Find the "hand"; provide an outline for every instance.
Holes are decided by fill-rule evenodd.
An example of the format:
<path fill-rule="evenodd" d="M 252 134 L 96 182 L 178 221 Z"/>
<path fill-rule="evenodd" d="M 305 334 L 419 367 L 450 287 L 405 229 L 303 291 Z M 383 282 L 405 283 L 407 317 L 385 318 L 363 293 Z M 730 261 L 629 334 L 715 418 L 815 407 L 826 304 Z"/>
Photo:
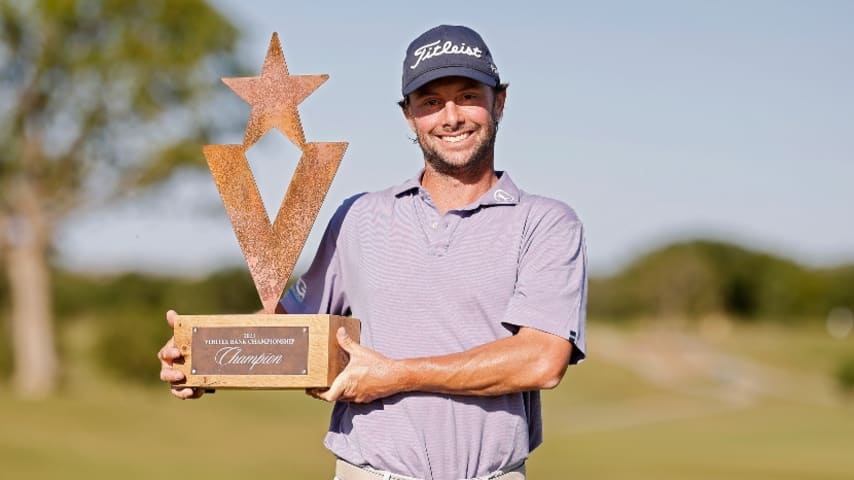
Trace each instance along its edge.
<path fill-rule="evenodd" d="M 337 340 L 339 344 L 350 356 L 349 363 L 333 382 L 328 390 L 316 389 L 311 389 L 305 392 L 311 396 L 331 402 L 338 401 L 349 401 L 359 403 L 367 403 L 402 391 L 400 381 L 402 372 L 399 362 L 385 357 L 374 351 L 360 345 L 350 338 L 343 327 L 337 330 Z"/>
<path fill-rule="evenodd" d="M 183 381 L 185 378 L 184 374 L 179 370 L 172 368 L 175 361 L 183 358 L 179 350 L 175 346 L 174 341 L 174 337 L 171 337 L 164 346 L 158 353 L 158 358 L 161 364 L 160 379 L 165 382 L 175 383 Z M 199 398 L 204 394 L 204 389 L 185 387 L 180 387 L 172 386 L 171 393 L 178 398 L 182 399 Z M 173 310 L 169 310 L 166 315 L 167 321 L 170 327 L 174 329 L 175 316 L 178 314 Z"/>

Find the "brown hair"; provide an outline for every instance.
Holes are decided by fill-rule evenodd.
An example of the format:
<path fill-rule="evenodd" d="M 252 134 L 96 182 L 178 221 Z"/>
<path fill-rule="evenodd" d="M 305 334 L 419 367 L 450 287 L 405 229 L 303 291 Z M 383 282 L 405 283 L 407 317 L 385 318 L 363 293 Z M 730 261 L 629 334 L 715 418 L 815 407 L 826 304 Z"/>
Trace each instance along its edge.
<path fill-rule="evenodd" d="M 493 93 L 497 96 L 501 93 L 506 91 L 509 85 L 508 83 L 501 83 L 493 88 Z M 409 105 L 409 96 L 407 96 L 397 102 L 398 106 L 402 109 L 406 109 Z"/>

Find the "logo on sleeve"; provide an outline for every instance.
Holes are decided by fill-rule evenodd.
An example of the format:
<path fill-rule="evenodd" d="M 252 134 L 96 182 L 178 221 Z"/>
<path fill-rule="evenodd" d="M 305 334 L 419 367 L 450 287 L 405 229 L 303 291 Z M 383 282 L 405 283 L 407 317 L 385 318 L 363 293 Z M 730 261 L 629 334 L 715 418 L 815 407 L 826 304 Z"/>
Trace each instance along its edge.
<path fill-rule="evenodd" d="M 295 296 L 299 302 L 303 302 L 307 291 L 307 286 L 305 282 L 302 277 L 297 281 L 294 287 L 293 291 Z"/>

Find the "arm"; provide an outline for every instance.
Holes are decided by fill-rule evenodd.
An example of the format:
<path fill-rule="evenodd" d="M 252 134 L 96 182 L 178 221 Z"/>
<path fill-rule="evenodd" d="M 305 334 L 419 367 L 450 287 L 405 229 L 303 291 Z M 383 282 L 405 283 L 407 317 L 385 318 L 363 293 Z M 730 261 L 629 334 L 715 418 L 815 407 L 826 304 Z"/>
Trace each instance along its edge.
<path fill-rule="evenodd" d="M 520 327 L 516 335 L 487 343 L 463 352 L 432 357 L 394 360 L 355 343 L 342 332 L 338 334 L 339 345 L 350 354 L 350 362 L 327 391 L 312 391 L 313 396 L 329 401 L 343 400 L 362 403 L 402 392 L 415 391 L 449 394 L 491 396 L 517 392 L 553 388 L 558 385 L 570 363 L 576 363 L 584 357 L 584 325 L 586 306 L 586 261 L 582 225 L 573 211 L 564 205 L 549 201 L 543 208 L 545 212 L 529 225 L 530 231 L 526 231 L 514 295 L 501 322 Z"/>
<path fill-rule="evenodd" d="M 555 388 L 566 371 L 573 345 L 566 339 L 531 328 L 522 327 L 516 335 L 488 343 L 463 352 L 443 356 L 395 360 L 383 356 L 354 342 L 340 329 L 338 333 L 338 342 L 350 355 L 350 362 L 327 391 L 314 394 L 319 398 L 329 401 L 343 400 L 363 403 L 398 393 L 410 391 L 420 391 L 449 394 L 492 396 L 525 391 Z"/>

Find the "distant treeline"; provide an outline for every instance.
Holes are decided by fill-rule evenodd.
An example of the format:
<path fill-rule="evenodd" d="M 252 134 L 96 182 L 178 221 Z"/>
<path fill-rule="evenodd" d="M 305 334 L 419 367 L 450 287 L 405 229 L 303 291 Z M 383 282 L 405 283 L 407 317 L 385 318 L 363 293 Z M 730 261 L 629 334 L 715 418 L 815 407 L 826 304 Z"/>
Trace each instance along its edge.
<path fill-rule="evenodd" d="M 754 251 L 728 243 L 698 240 L 670 245 L 644 255 L 613 276 L 590 278 L 588 311 L 591 316 L 608 319 L 678 315 L 690 318 L 715 313 L 723 313 L 739 319 L 795 320 L 803 318 L 823 318 L 832 308 L 845 307 L 854 310 L 854 264 L 826 269 L 811 269 L 786 259 Z M 54 309 L 59 322 L 83 314 L 105 314 L 113 316 L 161 314 L 168 308 L 195 313 L 244 313 L 258 310 L 261 305 L 246 268 L 232 268 L 198 279 L 146 275 L 135 273 L 107 276 L 86 275 L 59 271 L 54 276 Z M 8 306 L 9 288 L 5 276 L 0 276 L 0 317 Z"/>
<path fill-rule="evenodd" d="M 642 256 L 616 275 L 590 279 L 588 312 L 593 319 L 613 321 L 680 317 L 690 319 L 720 313 L 742 321 L 762 320 L 784 322 L 801 322 L 822 319 L 834 308 L 846 307 L 854 311 L 854 265 L 825 269 L 809 269 L 788 260 L 720 242 L 694 241 L 671 245 Z M 111 276 L 96 276 L 57 272 L 54 278 L 54 309 L 60 334 L 72 322 L 89 321 L 95 328 L 95 359 L 112 373 L 127 377 L 156 382 L 158 367 L 153 354 L 171 334 L 165 322 L 165 311 L 171 307 L 181 313 L 248 313 L 260 310 L 261 304 L 246 268 L 236 268 L 218 272 L 201 279 L 159 277 L 134 273 Z M 0 339 L 0 374 L 8 375 L 11 360 L 9 322 L 3 321 Z M 0 278 L 0 319 L 5 318 L 8 305 L 8 286 L 5 278 Z"/>
<path fill-rule="evenodd" d="M 90 355 L 108 373 L 127 379 L 153 383 L 157 381 L 158 364 L 154 355 L 171 334 L 165 319 L 165 313 L 169 308 L 185 314 L 250 313 L 260 310 L 261 304 L 246 268 L 220 271 L 201 279 L 162 277 L 133 273 L 111 276 L 91 276 L 58 271 L 54 274 L 53 299 L 61 352 L 66 349 L 63 333 L 75 322 L 87 322 L 93 335 L 94 349 Z M 9 322 L 2 320 L 0 340 L 0 377 L 7 377 L 11 371 L 11 351 Z M 8 286 L 4 278 L 0 283 L 0 320 L 7 318 L 8 300 Z"/>
<path fill-rule="evenodd" d="M 842 307 L 854 310 L 854 264 L 826 269 L 810 269 L 789 260 L 721 242 L 698 240 L 670 245 L 640 257 L 618 274 L 608 277 L 591 279 L 589 290 L 589 312 L 591 316 L 617 320 L 642 317 L 648 318 L 680 316 L 688 319 L 716 313 L 725 314 L 737 320 L 806 321 L 825 318 L 832 309 Z"/>

